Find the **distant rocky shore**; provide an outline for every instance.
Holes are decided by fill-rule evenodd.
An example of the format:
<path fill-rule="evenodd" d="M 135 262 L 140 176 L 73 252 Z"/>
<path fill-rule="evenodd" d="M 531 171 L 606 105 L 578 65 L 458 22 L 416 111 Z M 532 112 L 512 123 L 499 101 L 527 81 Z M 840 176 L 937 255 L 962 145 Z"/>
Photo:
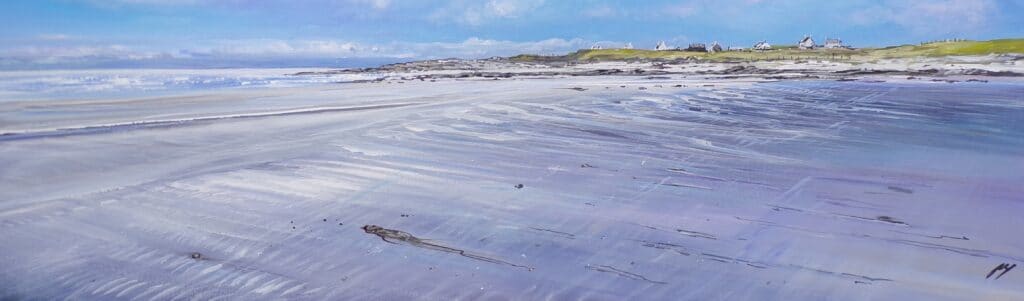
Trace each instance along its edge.
<path fill-rule="evenodd" d="M 515 78 L 581 76 L 704 76 L 720 78 L 739 78 L 744 77 L 774 79 L 826 79 L 851 80 L 871 76 L 898 76 L 910 79 L 936 79 L 935 81 L 963 81 L 983 77 L 1024 77 L 1024 55 L 992 55 L 985 56 L 896 59 L 868 61 L 782 60 L 742 62 L 711 62 L 696 60 L 648 61 L 581 62 L 563 61 L 537 62 L 519 62 L 504 58 L 473 60 L 450 59 L 418 61 L 385 65 L 373 68 L 344 69 L 310 72 L 300 72 L 293 75 L 359 74 L 374 75 L 373 79 L 354 81 L 359 82 L 374 82 L 396 80 L 407 81 L 416 80 L 423 81 L 445 79 L 491 79 L 495 80 Z"/>

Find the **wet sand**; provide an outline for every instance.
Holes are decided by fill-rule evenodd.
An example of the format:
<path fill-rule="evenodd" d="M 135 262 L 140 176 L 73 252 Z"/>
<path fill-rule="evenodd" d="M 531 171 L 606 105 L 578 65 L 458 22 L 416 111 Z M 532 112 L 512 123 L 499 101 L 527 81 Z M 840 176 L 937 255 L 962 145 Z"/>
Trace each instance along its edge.
<path fill-rule="evenodd" d="M 1024 298 L 1022 270 L 993 270 L 1023 261 L 1024 243 L 1015 230 L 1024 228 L 1024 103 L 1024 85 L 1014 81 L 965 82 L 712 79 L 668 75 L 664 78 L 606 76 L 382 82 L 211 92 L 161 98 L 3 102 L 0 107 L 0 224 L 0 297 L 20 299 L 249 300 L 303 299 L 714 300 L 1011 300 Z"/>

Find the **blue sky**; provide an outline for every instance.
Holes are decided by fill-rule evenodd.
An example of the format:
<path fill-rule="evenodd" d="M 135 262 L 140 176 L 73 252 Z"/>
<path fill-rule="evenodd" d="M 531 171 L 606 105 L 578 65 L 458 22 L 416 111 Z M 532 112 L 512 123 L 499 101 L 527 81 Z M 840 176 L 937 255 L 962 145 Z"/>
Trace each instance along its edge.
<path fill-rule="evenodd" d="M 521 53 L 561 54 L 597 43 L 616 45 L 631 42 L 637 47 L 650 48 L 661 39 L 672 45 L 716 41 L 728 46 L 748 46 L 761 39 L 789 45 L 807 33 L 817 38 L 838 37 L 855 46 L 878 46 L 911 43 L 944 38 L 992 39 L 1024 36 L 1024 0 L 855 0 L 833 1 L 799 0 L 679 0 L 645 1 L 584 0 L 576 1 L 533 0 L 423 1 L 374 0 L 44 0 L 28 1 L 9 0 L 0 2 L 0 68 L 123 67 L 139 66 L 202 67 L 356 65 L 401 60 L 454 57 L 474 58 Z"/>

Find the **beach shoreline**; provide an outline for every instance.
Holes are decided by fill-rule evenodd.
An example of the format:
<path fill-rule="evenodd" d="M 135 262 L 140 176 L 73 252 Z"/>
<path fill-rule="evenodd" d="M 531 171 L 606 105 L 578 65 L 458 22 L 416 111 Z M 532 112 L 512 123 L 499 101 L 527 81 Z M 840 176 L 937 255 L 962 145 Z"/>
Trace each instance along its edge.
<path fill-rule="evenodd" d="M 985 273 L 1002 263 L 1019 262 L 1024 245 L 1009 230 L 1020 228 L 1022 123 L 1024 83 L 1013 77 L 947 75 L 939 82 L 900 75 L 860 75 L 853 81 L 829 77 L 768 78 L 775 75 L 698 74 L 685 64 L 681 74 L 533 75 L 414 78 L 440 71 L 389 73 L 385 80 L 177 92 L 171 95 L 11 101 L 0 104 L 0 185 L 0 235 L 2 295 L 48 299 L 161 298 L 316 299 L 680 299 L 808 299 L 928 298 L 933 300 L 1010 299 L 1023 297 L 1015 270 L 998 279 L 985 279 Z M 522 72 L 631 68 L 639 65 L 610 63 L 553 70 L 536 67 Z M 357 77 L 375 78 L 378 73 L 365 71 Z"/>
<path fill-rule="evenodd" d="M 986 56 L 971 56 L 924 58 L 905 58 L 862 60 L 841 60 L 837 61 L 824 59 L 751 61 L 739 62 L 715 62 L 695 60 L 683 60 L 661 61 L 653 60 L 601 61 L 519 62 L 503 58 L 479 60 L 462 60 L 456 59 L 419 61 L 385 65 L 381 67 L 300 72 L 293 75 L 361 74 L 378 76 L 374 79 L 357 81 L 420 80 L 463 78 L 478 78 L 501 79 L 522 77 L 563 76 L 603 76 L 612 75 L 635 76 L 658 76 L 677 75 L 731 77 L 758 77 L 770 79 L 799 79 L 803 78 L 855 80 L 859 78 L 873 76 L 896 76 L 928 78 L 945 78 L 1024 77 L 1024 55 L 990 55 Z"/>

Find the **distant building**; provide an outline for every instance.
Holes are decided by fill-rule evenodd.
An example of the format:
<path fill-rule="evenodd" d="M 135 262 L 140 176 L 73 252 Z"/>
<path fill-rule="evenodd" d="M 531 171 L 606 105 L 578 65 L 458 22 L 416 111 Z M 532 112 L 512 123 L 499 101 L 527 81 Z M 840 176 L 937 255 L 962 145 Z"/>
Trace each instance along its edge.
<path fill-rule="evenodd" d="M 711 46 L 711 47 L 706 50 L 711 53 L 724 51 L 721 45 L 716 41 L 714 41 Z"/>
<path fill-rule="evenodd" d="M 746 48 L 737 46 L 732 46 L 728 48 L 728 51 L 746 51 Z"/>
<path fill-rule="evenodd" d="M 707 48 L 705 44 L 703 43 L 692 43 L 684 50 L 688 51 L 697 52 L 706 52 Z"/>
<path fill-rule="evenodd" d="M 922 42 L 921 45 L 931 44 L 938 43 L 945 43 L 958 42 L 969 41 L 965 39 L 955 38 L 950 38 L 952 39 L 947 39 L 937 40 L 926 42 Z"/>
<path fill-rule="evenodd" d="M 824 43 L 824 48 L 829 49 L 835 49 L 846 48 L 848 47 L 843 45 L 841 39 L 833 38 L 827 38 L 825 44 Z"/>
<path fill-rule="evenodd" d="M 619 42 L 605 41 L 599 41 L 592 44 L 589 48 L 591 50 L 615 49 L 633 49 L 632 43 L 619 44 Z"/>
<path fill-rule="evenodd" d="M 814 49 L 816 46 L 814 40 L 812 39 L 810 35 L 805 35 L 805 36 L 798 44 L 798 48 L 804 50 Z"/>
<path fill-rule="evenodd" d="M 660 51 L 668 50 L 670 49 L 664 41 L 659 41 L 656 46 L 655 49 L 655 50 Z"/>
<path fill-rule="evenodd" d="M 759 42 L 752 47 L 754 50 L 763 51 L 771 50 L 773 48 L 772 47 L 768 42 L 763 40 Z"/>

